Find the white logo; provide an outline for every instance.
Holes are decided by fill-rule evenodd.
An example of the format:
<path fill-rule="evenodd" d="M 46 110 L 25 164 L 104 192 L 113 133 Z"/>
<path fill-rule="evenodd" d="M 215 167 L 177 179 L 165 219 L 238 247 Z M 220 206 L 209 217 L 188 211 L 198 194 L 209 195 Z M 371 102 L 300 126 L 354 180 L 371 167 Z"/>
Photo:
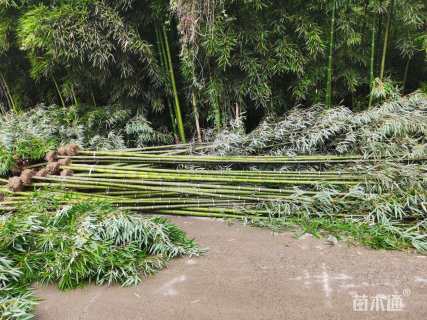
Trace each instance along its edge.
<path fill-rule="evenodd" d="M 394 312 L 403 311 L 404 306 L 403 303 L 402 295 L 389 295 L 379 294 L 370 297 L 366 295 L 360 295 L 356 294 L 353 298 L 353 311 L 360 312 L 366 312 L 370 311 L 375 312 Z"/>

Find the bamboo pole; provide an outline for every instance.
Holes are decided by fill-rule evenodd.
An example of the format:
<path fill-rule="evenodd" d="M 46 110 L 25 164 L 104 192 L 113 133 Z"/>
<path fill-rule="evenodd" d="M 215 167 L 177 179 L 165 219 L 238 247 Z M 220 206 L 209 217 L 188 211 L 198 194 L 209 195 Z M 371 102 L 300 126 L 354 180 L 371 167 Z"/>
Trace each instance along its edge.
<path fill-rule="evenodd" d="M 167 35 L 166 28 L 167 27 L 163 26 L 162 31 L 163 31 L 163 35 L 165 46 L 167 57 L 169 74 L 172 86 L 172 89 L 174 98 L 175 114 L 177 122 L 178 131 L 179 137 L 182 143 L 186 143 L 186 140 L 184 128 L 181 111 L 180 103 L 178 94 L 173 66 L 172 58 Z"/>
<path fill-rule="evenodd" d="M 333 67 L 333 54 L 334 48 L 335 24 L 336 4 L 336 0 L 332 0 L 332 14 L 330 28 L 329 50 L 328 61 L 327 77 L 326 92 L 326 99 L 325 103 L 327 108 L 331 108 L 332 106 L 332 89 Z"/>
<path fill-rule="evenodd" d="M 370 72 L 369 70 L 370 78 L 370 90 L 368 108 L 371 108 L 373 100 L 374 79 L 374 74 L 375 54 L 375 44 L 376 30 L 375 25 L 376 27 L 376 23 L 375 19 L 374 19 L 372 27 L 371 47 L 370 67 Z"/>
<path fill-rule="evenodd" d="M 389 44 L 389 37 L 391 25 L 392 18 L 393 14 L 394 0 L 391 0 L 390 7 L 387 14 L 387 19 L 385 32 L 384 37 L 384 41 L 382 55 L 380 71 L 380 79 L 382 82 L 384 78 L 386 59 L 388 46 Z"/>

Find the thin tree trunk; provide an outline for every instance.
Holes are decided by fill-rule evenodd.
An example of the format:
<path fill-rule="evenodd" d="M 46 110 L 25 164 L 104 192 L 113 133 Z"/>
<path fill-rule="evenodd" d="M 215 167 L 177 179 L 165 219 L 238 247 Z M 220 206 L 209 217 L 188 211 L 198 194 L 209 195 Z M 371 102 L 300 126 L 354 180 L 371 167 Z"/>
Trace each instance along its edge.
<path fill-rule="evenodd" d="M 93 106 L 96 107 L 97 105 L 95 97 L 93 92 L 91 89 L 91 95 Z"/>
<path fill-rule="evenodd" d="M 409 67 L 411 59 L 412 58 L 408 58 L 405 68 L 404 73 L 403 82 L 402 87 L 403 85 L 403 92 L 405 93 L 406 86 L 408 75 Z"/>
<path fill-rule="evenodd" d="M 386 59 L 387 55 L 387 50 L 389 42 L 389 37 L 393 12 L 394 0 L 392 0 L 387 16 L 386 28 L 384 36 L 384 41 L 382 55 L 380 71 L 380 78 L 382 82 L 384 77 Z"/>
<path fill-rule="evenodd" d="M 75 106 L 78 106 L 79 104 L 79 102 L 78 102 L 76 94 L 75 95 L 74 85 L 71 86 L 72 95 L 74 102 Z"/>
<path fill-rule="evenodd" d="M 192 95 L 192 101 L 193 113 L 196 127 L 197 137 L 199 143 L 202 143 L 201 128 L 200 130 L 199 115 L 197 105 L 196 95 L 193 88 L 191 95 Z"/>
<path fill-rule="evenodd" d="M 368 108 L 372 107 L 373 95 L 374 75 L 375 53 L 375 43 L 376 31 L 375 24 L 376 26 L 376 21 L 374 20 L 372 25 L 372 29 L 371 48 L 370 67 L 369 81 L 370 87 L 370 91 Z"/>
<path fill-rule="evenodd" d="M 52 74 L 52 79 L 54 83 L 55 87 L 61 102 L 62 105 L 65 109 L 65 103 L 61 93 L 58 85 L 56 80 L 54 76 Z"/>
<path fill-rule="evenodd" d="M 163 70 L 169 77 L 169 73 L 167 65 L 166 51 L 165 48 L 163 38 L 160 31 L 158 27 L 156 25 L 155 30 L 156 34 L 160 60 Z M 168 95 L 167 95 L 165 99 L 167 107 L 169 111 L 169 115 L 171 120 L 172 130 L 174 134 L 175 140 L 177 140 L 178 134 L 176 124 L 176 117 L 175 117 L 171 102 Z"/>
<path fill-rule="evenodd" d="M 185 133 L 184 128 L 181 111 L 179 98 L 178 95 L 175 78 L 170 48 L 169 45 L 166 29 L 163 25 L 163 36 L 165 44 L 165 48 L 167 56 L 168 65 L 168 69 L 171 82 L 174 99 L 175 113 L 177 124 L 179 137 L 182 143 L 186 143 Z"/>
<path fill-rule="evenodd" d="M 9 107 L 14 111 L 12 112 L 18 113 L 19 110 L 18 109 L 15 103 L 12 95 L 11 95 L 9 87 L 2 73 L 0 73 L 0 78 L 3 84 L 3 86 L 7 100 L 8 100 Z"/>
<path fill-rule="evenodd" d="M 221 110 L 219 105 L 218 98 L 219 97 L 215 96 L 215 100 L 213 104 L 215 119 L 215 126 L 218 132 L 220 132 L 222 125 L 222 119 Z"/>
<path fill-rule="evenodd" d="M 335 0 L 333 0 L 332 13 L 330 31 L 329 51 L 328 62 L 327 78 L 326 93 L 326 99 L 325 103 L 327 108 L 330 108 L 332 105 L 332 87 L 333 65 L 333 53 L 334 47 L 335 25 L 335 21 L 336 5 Z"/>

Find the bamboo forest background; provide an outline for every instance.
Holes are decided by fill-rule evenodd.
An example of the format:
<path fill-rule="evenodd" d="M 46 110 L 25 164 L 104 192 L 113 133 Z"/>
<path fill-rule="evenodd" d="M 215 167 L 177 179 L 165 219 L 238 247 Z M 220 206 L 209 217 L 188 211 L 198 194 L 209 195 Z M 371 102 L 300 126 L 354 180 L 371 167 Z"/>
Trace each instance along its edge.
<path fill-rule="evenodd" d="M 252 130 L 266 115 L 281 115 L 296 105 L 310 106 L 321 103 L 326 109 L 342 104 L 355 111 L 364 110 L 388 99 L 420 89 L 425 91 L 427 78 L 426 55 L 427 47 L 426 22 L 427 10 L 425 0 L 316 0 L 312 1 L 246 0 L 44 0 L 0 0 L 0 111 L 21 113 L 41 104 L 67 109 L 66 113 L 59 113 L 62 121 L 79 121 L 96 131 L 107 129 L 118 134 L 124 130 L 133 144 L 199 140 L 238 119 L 244 121 L 246 131 Z M 108 137 L 118 139 L 115 133 Z"/>

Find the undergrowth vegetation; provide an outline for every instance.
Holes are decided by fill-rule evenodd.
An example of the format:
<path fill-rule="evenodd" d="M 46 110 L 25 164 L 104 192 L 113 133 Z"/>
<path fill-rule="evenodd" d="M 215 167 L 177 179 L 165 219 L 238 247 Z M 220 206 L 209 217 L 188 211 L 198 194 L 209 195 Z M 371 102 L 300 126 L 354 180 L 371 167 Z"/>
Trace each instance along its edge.
<path fill-rule="evenodd" d="M 47 152 L 67 143 L 75 143 L 80 146 L 92 149 L 123 149 L 131 147 L 140 147 L 153 144 L 165 144 L 173 142 L 173 136 L 165 130 L 164 132 L 153 129 L 151 125 L 142 114 L 132 112 L 119 106 L 90 107 L 86 106 L 80 106 L 68 107 L 40 105 L 25 112 L 18 113 L 10 112 L 0 116 L 0 174 L 3 175 L 9 172 L 15 166 L 21 166 L 23 161 L 33 161 L 42 160 Z"/>
<path fill-rule="evenodd" d="M 135 215 L 116 208 L 104 200 L 82 200 L 72 204 L 73 199 L 79 198 L 70 192 L 59 195 L 48 190 L 36 193 L 20 206 L 18 211 L 12 214 L 0 216 L 0 319 L 29 319 L 36 301 L 29 288 L 32 283 L 57 284 L 60 289 L 70 289 L 91 282 L 99 285 L 117 283 L 127 286 L 139 284 L 143 277 L 150 275 L 163 268 L 169 259 L 183 255 L 198 255 L 201 251 L 193 240 L 188 239 L 184 232 L 164 218 Z M 63 206 L 64 200 L 71 204 Z"/>
<path fill-rule="evenodd" d="M 359 154 L 367 158 L 396 156 L 401 157 L 410 157 L 425 156 L 427 152 L 426 146 L 427 136 L 427 96 L 422 93 L 416 93 L 391 100 L 378 107 L 361 112 L 353 112 L 345 107 L 338 107 L 331 109 L 326 109 L 321 105 L 317 105 L 310 108 L 295 108 L 279 120 L 275 118 L 268 118 L 249 134 L 245 133 L 242 122 L 233 123 L 231 127 L 223 131 L 213 142 L 215 146 L 215 153 L 222 154 L 267 154 L 286 155 L 319 154 L 331 153 L 336 154 Z"/>

